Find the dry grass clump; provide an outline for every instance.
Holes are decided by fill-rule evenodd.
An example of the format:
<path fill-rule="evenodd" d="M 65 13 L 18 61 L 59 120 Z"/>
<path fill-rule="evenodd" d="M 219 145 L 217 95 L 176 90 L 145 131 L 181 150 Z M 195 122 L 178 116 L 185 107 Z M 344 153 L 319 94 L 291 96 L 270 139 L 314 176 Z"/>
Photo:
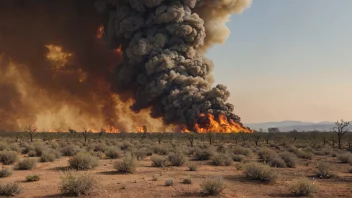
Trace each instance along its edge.
<path fill-rule="evenodd" d="M 133 153 L 137 160 L 142 160 L 146 157 L 148 153 L 148 149 L 146 148 L 142 148 L 138 150 Z"/>
<path fill-rule="evenodd" d="M 295 155 L 291 153 L 287 152 L 283 152 L 285 153 L 281 153 L 280 156 L 284 161 L 287 167 L 291 168 L 295 168 L 297 164 L 297 159 Z"/>
<path fill-rule="evenodd" d="M 24 159 L 18 162 L 16 168 L 19 170 L 33 170 L 31 169 L 35 168 L 37 161 L 35 159 L 31 159 L 27 158 L 25 159 Z"/>
<path fill-rule="evenodd" d="M 54 153 L 44 152 L 45 153 L 41 153 L 43 154 L 41 155 L 39 160 L 41 161 L 39 162 L 51 162 L 55 161 L 56 158 Z"/>
<path fill-rule="evenodd" d="M 0 161 L 5 165 L 7 165 L 15 163 L 18 159 L 18 154 L 16 152 L 12 151 L 1 151 L 0 154 Z"/>
<path fill-rule="evenodd" d="M 185 178 L 184 178 L 182 183 L 187 184 L 192 184 L 192 179 L 189 177 Z"/>
<path fill-rule="evenodd" d="M 28 182 L 39 181 L 40 179 L 40 175 L 36 174 L 32 174 L 34 175 L 27 175 L 26 178 L 27 183 Z"/>
<path fill-rule="evenodd" d="M 196 171 L 198 169 L 198 165 L 195 163 L 189 163 L 188 166 L 189 170 L 192 171 Z"/>
<path fill-rule="evenodd" d="M 265 162 L 266 163 L 267 163 L 274 159 L 278 157 L 277 151 L 276 153 L 275 151 L 268 148 L 264 148 L 262 149 L 258 152 L 259 158 Z"/>
<path fill-rule="evenodd" d="M 243 155 L 232 155 L 232 160 L 238 162 L 243 162 L 245 158 Z"/>
<path fill-rule="evenodd" d="M 166 157 L 158 156 L 152 156 L 152 158 L 151 156 L 152 166 L 157 167 L 165 167 L 167 164 L 167 159 Z"/>
<path fill-rule="evenodd" d="M 167 179 L 165 182 L 165 186 L 173 186 L 173 180 L 171 179 Z"/>
<path fill-rule="evenodd" d="M 12 171 L 11 170 L 7 168 L 4 168 L 0 170 L 0 178 L 10 177 L 12 175 Z"/>
<path fill-rule="evenodd" d="M 280 168 L 285 168 L 286 166 L 286 164 L 284 160 L 278 157 L 277 157 L 275 158 L 274 158 L 269 161 L 269 165 L 273 167 Z"/>
<path fill-rule="evenodd" d="M 137 165 L 136 160 L 136 158 L 129 154 L 127 154 L 122 161 L 120 161 L 116 162 L 114 166 L 116 168 L 118 172 L 127 173 L 134 173 L 136 170 Z"/>
<path fill-rule="evenodd" d="M 0 142 L 0 151 L 4 151 L 8 149 L 8 144 L 4 142 Z"/>
<path fill-rule="evenodd" d="M 168 150 L 166 146 L 161 145 L 157 145 L 153 147 L 153 153 L 160 155 L 167 155 L 169 151 Z"/>
<path fill-rule="evenodd" d="M 186 155 L 185 156 L 181 150 L 177 150 L 173 152 L 168 155 L 168 160 L 170 164 L 170 165 L 175 166 L 181 166 L 185 164 L 188 160 L 188 157 Z"/>
<path fill-rule="evenodd" d="M 18 144 L 13 143 L 11 144 L 10 144 L 8 149 L 11 151 L 19 152 L 20 150 L 20 148 Z"/>
<path fill-rule="evenodd" d="M 349 153 L 345 153 L 337 156 L 338 160 L 342 163 L 351 163 L 352 161 L 352 155 Z"/>
<path fill-rule="evenodd" d="M 251 149 L 238 146 L 234 147 L 232 150 L 233 154 L 238 155 L 242 155 L 249 156 L 252 152 L 252 150 Z"/>
<path fill-rule="evenodd" d="M 211 157 L 212 164 L 218 166 L 227 166 L 231 165 L 233 161 L 231 157 L 225 154 L 216 154 Z"/>
<path fill-rule="evenodd" d="M 298 158 L 307 159 L 312 159 L 313 155 L 313 153 L 308 151 L 301 150 L 297 150 L 295 153 Z"/>
<path fill-rule="evenodd" d="M 246 164 L 244 168 L 245 168 L 245 176 L 251 179 L 258 180 L 264 182 L 270 182 L 268 183 L 275 182 L 278 178 L 278 174 L 270 167 L 266 165 L 257 163 L 248 163 L 250 164 Z"/>
<path fill-rule="evenodd" d="M 204 149 L 198 148 L 196 148 L 194 152 L 196 153 L 194 155 L 197 160 L 208 160 L 214 155 L 214 151 L 212 149 L 208 148 Z"/>
<path fill-rule="evenodd" d="M 87 195 L 96 187 L 97 183 L 95 178 L 93 175 L 86 173 L 71 171 L 66 171 L 68 172 L 64 172 L 61 176 L 61 180 L 59 188 L 62 194 L 74 196 Z"/>
<path fill-rule="evenodd" d="M 206 194 L 209 195 L 219 195 L 226 187 L 224 183 L 224 180 L 220 177 L 216 177 L 218 178 L 208 178 L 204 180 L 201 184 L 202 191 Z"/>
<path fill-rule="evenodd" d="M 67 145 L 61 149 L 61 152 L 63 156 L 72 156 L 76 154 L 79 150 L 76 146 L 72 145 Z"/>
<path fill-rule="evenodd" d="M 317 192 L 317 188 L 314 183 L 313 184 L 310 180 L 306 178 L 302 178 L 297 180 L 290 185 L 290 188 L 289 188 L 292 195 L 295 196 L 301 197 L 302 196 L 308 196 L 312 194 L 313 193 Z"/>
<path fill-rule="evenodd" d="M 20 194 L 22 190 L 22 188 L 19 184 L 15 183 L 9 183 L 5 184 L 0 184 L 0 195 L 5 196 L 15 196 Z"/>
<path fill-rule="evenodd" d="M 334 177 L 334 175 L 331 169 L 331 168 L 330 164 L 329 164 L 325 162 L 320 162 L 317 167 L 316 174 L 316 176 L 322 178 L 327 178 L 325 179 L 329 178 Z"/>
<path fill-rule="evenodd" d="M 77 153 L 76 155 L 70 158 L 68 162 L 69 162 L 70 167 L 77 170 L 85 170 L 92 169 L 98 166 L 98 158 L 97 158 L 93 156 L 88 153 Z"/>
<path fill-rule="evenodd" d="M 108 148 L 105 152 L 105 154 L 108 158 L 115 159 L 120 158 L 122 155 L 120 150 L 116 148 L 112 147 Z"/>

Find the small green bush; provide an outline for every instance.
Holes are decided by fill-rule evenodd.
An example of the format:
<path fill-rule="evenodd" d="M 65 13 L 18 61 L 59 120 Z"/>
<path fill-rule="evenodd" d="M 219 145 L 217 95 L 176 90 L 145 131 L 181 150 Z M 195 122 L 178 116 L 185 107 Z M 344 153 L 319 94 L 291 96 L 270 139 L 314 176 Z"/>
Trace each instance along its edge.
<path fill-rule="evenodd" d="M 17 169 L 20 170 L 29 170 L 33 169 L 36 165 L 36 161 L 35 159 L 31 159 L 28 158 L 24 159 L 18 162 L 17 165 Z"/>
<path fill-rule="evenodd" d="M 137 165 L 136 162 L 136 158 L 129 154 L 127 154 L 122 161 L 116 162 L 115 165 L 115 170 L 116 168 L 118 172 L 127 173 L 134 173 L 136 170 Z"/>
<path fill-rule="evenodd" d="M 153 156 L 151 157 L 152 165 L 152 166 L 157 167 L 165 167 L 167 164 L 167 158 L 159 156 Z"/>
<path fill-rule="evenodd" d="M 317 187 L 311 181 L 306 178 L 304 178 L 296 181 L 291 184 L 289 189 L 290 189 L 291 194 L 294 196 L 308 196 L 312 194 L 313 193 L 317 192 Z"/>
<path fill-rule="evenodd" d="M 5 165 L 7 165 L 15 163 L 18 159 L 18 154 L 16 152 L 12 151 L 1 151 L 0 154 L 0 161 Z"/>
<path fill-rule="evenodd" d="M 245 165 L 245 174 L 248 178 L 261 181 L 264 182 L 275 182 L 278 178 L 278 174 L 270 167 L 266 165 L 255 163 L 250 163 Z"/>
<path fill-rule="evenodd" d="M 9 183 L 5 184 L 0 184 L 0 195 L 5 196 L 15 196 L 20 194 L 22 190 L 22 188 L 19 184 L 15 183 Z"/>
<path fill-rule="evenodd" d="M 97 182 L 93 175 L 86 173 L 71 171 L 67 171 L 69 172 L 64 172 L 61 176 L 61 180 L 59 188 L 62 194 L 74 196 L 87 195 L 96 187 L 97 183 Z"/>
<path fill-rule="evenodd" d="M 27 175 L 26 178 L 27 183 L 28 182 L 39 181 L 40 179 L 40 175 L 36 174 L 32 174 L 34 175 Z"/>
<path fill-rule="evenodd" d="M 12 175 L 12 171 L 11 170 L 7 168 L 4 168 L 0 170 L 0 178 L 3 178 L 8 177 Z"/>
<path fill-rule="evenodd" d="M 97 158 L 93 156 L 88 153 L 77 153 L 76 155 L 70 158 L 68 162 L 69 162 L 70 167 L 77 170 L 85 170 L 92 169 L 98 166 L 98 158 Z"/>
<path fill-rule="evenodd" d="M 184 165 L 187 161 L 188 160 L 187 156 L 186 156 L 181 152 L 183 151 L 176 151 L 168 155 L 168 160 L 172 166 L 180 166 Z"/>
<path fill-rule="evenodd" d="M 208 195 L 219 195 L 225 188 L 226 187 L 222 178 L 218 177 L 220 178 L 208 178 L 201 183 L 201 187 L 203 192 Z"/>

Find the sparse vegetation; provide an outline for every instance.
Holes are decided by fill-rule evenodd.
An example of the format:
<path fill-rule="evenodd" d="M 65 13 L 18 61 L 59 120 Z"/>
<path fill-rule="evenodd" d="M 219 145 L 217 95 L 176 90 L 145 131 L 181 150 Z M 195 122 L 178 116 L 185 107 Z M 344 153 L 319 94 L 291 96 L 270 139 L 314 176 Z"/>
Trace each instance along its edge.
<path fill-rule="evenodd" d="M 351 163 L 352 161 L 352 155 L 349 153 L 346 153 L 342 154 L 337 156 L 339 157 L 337 157 L 340 162 L 343 163 Z"/>
<path fill-rule="evenodd" d="M 171 179 L 167 179 L 165 182 L 165 186 L 173 186 L 173 180 Z"/>
<path fill-rule="evenodd" d="M 204 180 L 201 184 L 202 191 L 206 194 L 209 195 L 219 195 L 225 188 L 226 187 L 223 179 L 219 177 L 217 178 L 208 178 Z"/>
<path fill-rule="evenodd" d="M 37 162 L 36 161 L 35 159 L 31 159 L 25 158 L 27 159 L 24 159 L 18 162 L 17 165 L 17 169 L 20 170 L 31 170 L 35 167 Z"/>
<path fill-rule="evenodd" d="M 302 178 L 304 179 L 299 179 L 293 182 L 290 186 L 290 191 L 293 196 L 299 196 L 297 197 L 304 196 L 308 196 L 312 194 L 313 193 L 317 192 L 317 188 L 314 183 L 307 179 L 308 178 Z"/>
<path fill-rule="evenodd" d="M 129 154 L 127 154 L 122 161 L 119 161 L 115 163 L 115 168 L 116 168 L 118 172 L 127 173 L 134 173 L 136 170 L 137 165 L 136 162 L 136 158 Z"/>
<path fill-rule="evenodd" d="M 187 156 L 184 155 L 182 151 L 178 150 L 175 151 L 168 155 L 168 160 L 170 164 L 170 165 L 175 166 L 180 166 L 184 165 L 187 161 Z"/>
<path fill-rule="evenodd" d="M 316 174 L 317 177 L 324 178 L 330 178 L 334 176 L 333 172 L 331 170 L 330 164 L 329 164 L 325 162 L 320 162 L 317 167 Z"/>
<path fill-rule="evenodd" d="M 152 158 L 151 156 L 152 166 L 157 167 L 165 167 L 167 164 L 167 159 L 166 157 L 158 156 L 152 156 Z"/>
<path fill-rule="evenodd" d="M 18 156 L 16 152 L 12 151 L 1 151 L 0 154 L 0 161 L 5 165 L 13 164 L 14 163 L 18 160 Z"/>
<path fill-rule="evenodd" d="M 27 183 L 28 182 L 39 181 L 40 179 L 40 175 L 36 174 L 31 174 L 33 175 L 27 175 L 26 178 Z"/>
<path fill-rule="evenodd" d="M 69 161 L 68 161 L 71 168 L 78 170 L 85 170 L 92 169 L 98 166 L 98 158 L 97 158 L 93 156 L 88 153 L 79 153 L 69 159 Z"/>
<path fill-rule="evenodd" d="M 0 170 L 0 178 L 10 177 L 12 175 L 12 171 L 11 170 L 7 168 L 4 168 Z"/>
<path fill-rule="evenodd" d="M 16 196 L 20 194 L 22 190 L 22 188 L 19 184 L 15 183 L 9 183 L 5 184 L 0 184 L 0 195 L 5 196 Z"/>
<path fill-rule="evenodd" d="M 79 196 L 83 194 L 84 195 L 88 195 L 94 188 L 97 184 L 97 182 L 94 176 L 90 174 L 86 173 L 71 171 L 67 171 L 62 174 L 61 177 L 60 187 L 59 188 L 62 194 L 68 195 Z"/>
<path fill-rule="evenodd" d="M 189 163 L 188 166 L 190 171 L 196 171 L 198 169 L 198 165 L 195 163 Z"/>
<path fill-rule="evenodd" d="M 273 169 L 266 165 L 255 163 L 250 163 L 245 165 L 245 174 L 248 178 L 261 181 L 264 182 L 274 182 L 278 179 L 278 175 Z"/>
<path fill-rule="evenodd" d="M 232 158 L 225 154 L 216 154 L 211 157 L 212 164 L 218 166 L 227 166 L 231 165 L 233 161 Z"/>

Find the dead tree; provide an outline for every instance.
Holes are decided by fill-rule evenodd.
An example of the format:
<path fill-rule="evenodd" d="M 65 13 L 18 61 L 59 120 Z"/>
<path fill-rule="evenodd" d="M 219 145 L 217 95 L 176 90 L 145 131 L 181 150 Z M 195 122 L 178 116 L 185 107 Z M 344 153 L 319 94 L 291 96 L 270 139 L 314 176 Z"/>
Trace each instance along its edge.
<path fill-rule="evenodd" d="M 341 119 L 341 121 L 339 121 L 335 122 L 336 127 L 333 128 L 334 132 L 337 134 L 338 140 L 338 148 L 341 149 L 341 141 L 342 137 L 346 132 L 350 132 L 350 127 L 349 129 L 350 123 L 350 122 L 345 121 Z"/>
<path fill-rule="evenodd" d="M 82 135 L 84 136 L 84 141 L 87 142 L 88 134 L 92 131 L 90 131 L 86 128 L 84 128 L 83 131 Z"/>
<path fill-rule="evenodd" d="M 193 149 L 194 145 L 194 133 L 189 133 L 188 135 L 187 133 L 187 138 L 190 143 L 190 144 Z"/>
<path fill-rule="evenodd" d="M 77 133 L 76 131 L 70 128 L 68 129 L 71 136 L 73 136 L 73 138 L 75 138 Z"/>
<path fill-rule="evenodd" d="M 253 134 L 254 141 L 256 146 L 258 146 L 258 144 L 261 138 L 262 134 L 262 132 L 257 132 L 256 130 Z"/>
<path fill-rule="evenodd" d="M 34 135 L 37 131 L 37 127 L 29 125 L 29 127 L 28 125 L 25 129 L 25 132 L 28 132 L 30 137 L 31 142 L 33 142 L 33 139 Z"/>
<path fill-rule="evenodd" d="M 161 144 L 161 142 L 165 134 L 166 133 L 158 133 L 156 134 L 158 141 L 158 143 Z"/>

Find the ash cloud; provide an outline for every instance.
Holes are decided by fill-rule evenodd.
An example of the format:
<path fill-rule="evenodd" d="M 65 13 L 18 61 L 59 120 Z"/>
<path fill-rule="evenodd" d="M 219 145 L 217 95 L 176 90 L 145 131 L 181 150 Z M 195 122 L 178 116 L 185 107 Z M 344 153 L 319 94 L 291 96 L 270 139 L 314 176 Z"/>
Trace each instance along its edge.
<path fill-rule="evenodd" d="M 235 106 L 226 102 L 230 94 L 225 85 L 217 85 L 212 88 L 211 73 L 214 64 L 204 56 L 205 49 L 215 43 L 223 43 L 229 34 L 225 24 L 232 13 L 240 13 L 250 5 L 251 1 L 247 0 L 179 0 L 175 1 L 163 0 L 101 0 L 96 3 L 97 10 L 105 19 L 105 31 L 103 38 L 109 48 L 122 47 L 123 55 L 123 60 L 115 71 L 114 90 L 120 93 L 131 92 L 131 87 L 135 90 L 133 94 L 135 102 L 131 108 L 137 112 L 145 108 L 151 107 L 153 117 L 162 117 L 164 122 L 170 124 L 185 124 L 190 128 L 196 124 L 201 113 L 210 113 L 215 115 L 224 114 L 230 119 L 240 123 L 240 117 L 233 113 Z"/>

